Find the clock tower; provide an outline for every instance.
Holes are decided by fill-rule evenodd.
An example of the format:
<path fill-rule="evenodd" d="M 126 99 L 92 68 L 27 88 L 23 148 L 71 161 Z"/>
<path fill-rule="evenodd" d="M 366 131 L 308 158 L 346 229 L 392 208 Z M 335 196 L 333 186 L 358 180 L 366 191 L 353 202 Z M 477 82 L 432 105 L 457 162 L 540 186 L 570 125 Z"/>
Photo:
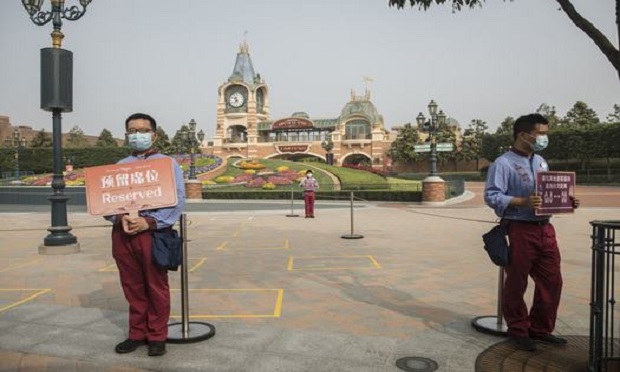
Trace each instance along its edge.
<path fill-rule="evenodd" d="M 248 44 L 244 41 L 239 47 L 233 72 L 226 82 L 219 86 L 218 91 L 217 117 L 213 148 L 214 154 L 224 158 L 239 156 L 246 158 L 253 158 L 257 157 L 258 133 L 257 123 L 268 120 L 269 114 L 268 88 L 259 74 L 255 72 L 249 52 Z"/>

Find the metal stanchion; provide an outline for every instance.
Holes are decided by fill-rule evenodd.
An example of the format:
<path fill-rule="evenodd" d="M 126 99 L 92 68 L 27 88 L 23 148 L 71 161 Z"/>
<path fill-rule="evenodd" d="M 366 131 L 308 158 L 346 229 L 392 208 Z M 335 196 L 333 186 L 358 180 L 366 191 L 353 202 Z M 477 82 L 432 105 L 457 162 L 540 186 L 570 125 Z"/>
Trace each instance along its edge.
<path fill-rule="evenodd" d="M 618 268 L 617 258 L 620 252 L 620 220 L 602 221 L 589 221 L 593 228 L 591 237 L 592 243 L 590 320 L 588 371 L 594 372 L 607 371 L 620 371 L 620 347 L 618 342 L 620 335 L 617 324 L 617 311 L 616 306 L 618 294 L 615 278 Z"/>
<path fill-rule="evenodd" d="M 188 281 L 188 265 L 186 225 L 186 214 L 182 214 L 180 218 L 180 224 L 181 236 L 183 243 L 183 254 L 181 270 L 181 281 L 182 321 L 179 323 L 172 323 L 168 325 L 168 337 L 167 342 L 172 343 L 192 343 L 202 341 L 210 338 L 215 335 L 215 327 L 209 323 L 197 322 L 189 322 Z"/>
<path fill-rule="evenodd" d="M 497 312 L 497 316 L 482 316 L 474 318 L 471 323 L 473 328 L 480 332 L 494 335 L 503 336 L 507 335 L 507 327 L 503 320 L 503 309 L 502 311 L 503 301 L 504 271 L 503 267 L 500 267 L 498 277 L 498 289 Z"/>
<path fill-rule="evenodd" d="M 354 194 L 352 191 L 350 194 L 350 213 L 351 231 L 349 235 L 342 235 L 341 238 L 346 239 L 359 239 L 363 238 L 363 235 L 355 234 L 354 233 L 354 204 Z"/>
<path fill-rule="evenodd" d="M 294 213 L 293 207 L 294 199 L 294 192 L 292 188 L 291 189 L 291 213 L 286 215 L 286 217 L 299 217 L 299 215 Z"/>

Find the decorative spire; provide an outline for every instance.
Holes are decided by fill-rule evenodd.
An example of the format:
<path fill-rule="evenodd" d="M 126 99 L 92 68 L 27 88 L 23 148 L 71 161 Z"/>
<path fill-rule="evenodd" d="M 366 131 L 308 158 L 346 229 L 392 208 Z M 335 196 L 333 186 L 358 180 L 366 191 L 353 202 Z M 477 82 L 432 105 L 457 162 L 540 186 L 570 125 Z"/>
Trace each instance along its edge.
<path fill-rule="evenodd" d="M 249 54 L 249 47 L 247 41 L 244 40 L 240 45 L 239 49 L 239 53 L 245 54 Z"/>

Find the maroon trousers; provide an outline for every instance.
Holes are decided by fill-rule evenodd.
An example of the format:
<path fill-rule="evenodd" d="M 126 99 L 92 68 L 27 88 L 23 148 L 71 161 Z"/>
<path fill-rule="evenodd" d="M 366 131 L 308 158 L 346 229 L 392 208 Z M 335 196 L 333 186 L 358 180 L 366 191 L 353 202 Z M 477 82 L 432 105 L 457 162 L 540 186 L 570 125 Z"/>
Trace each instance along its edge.
<path fill-rule="evenodd" d="M 128 338 L 133 340 L 166 341 L 168 334 L 168 322 L 170 314 L 170 296 L 167 270 L 161 269 L 153 264 L 151 254 L 151 233 L 147 231 L 133 236 L 124 233 L 121 224 L 115 224 L 112 233 L 112 253 L 119 270 L 121 285 L 129 305 L 129 331 Z"/>
<path fill-rule="evenodd" d="M 304 195 L 305 207 L 305 216 L 314 216 L 315 191 L 305 191 Z"/>
<path fill-rule="evenodd" d="M 509 236 L 511 249 L 509 265 L 505 267 L 506 277 L 503 290 L 503 314 L 508 326 L 508 335 L 513 337 L 542 336 L 550 334 L 554 331 L 563 282 L 560 267 L 560 255 L 554 228 L 551 224 L 537 225 L 520 222 L 511 221 L 509 227 Z M 528 316 L 528 311 L 524 298 L 528 283 L 528 276 L 531 276 L 535 284 L 533 303 Z"/>

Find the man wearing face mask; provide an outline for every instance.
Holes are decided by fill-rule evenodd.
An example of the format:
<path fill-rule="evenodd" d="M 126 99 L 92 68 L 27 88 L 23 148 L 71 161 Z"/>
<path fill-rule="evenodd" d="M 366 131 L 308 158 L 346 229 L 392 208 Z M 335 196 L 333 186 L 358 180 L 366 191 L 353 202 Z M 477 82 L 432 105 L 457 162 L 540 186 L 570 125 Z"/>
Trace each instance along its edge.
<path fill-rule="evenodd" d="M 521 349 L 534 352 L 537 348 L 536 341 L 554 345 L 563 345 L 567 343 L 566 339 L 553 335 L 563 282 L 560 267 L 560 255 L 554 227 L 550 222 L 550 216 L 540 216 L 535 214 L 535 209 L 541 206 L 543 200 L 536 192 L 536 173 L 540 171 L 548 171 L 548 165 L 542 157 L 534 153 L 544 150 L 548 144 L 547 135 L 549 128 L 547 119 L 538 113 L 518 117 L 514 124 L 512 149 L 495 160 L 489 169 L 484 196 L 486 204 L 494 209 L 497 216 L 501 217 L 501 223 L 508 226 L 511 251 L 509 264 L 505 268 L 506 278 L 504 283 L 502 304 L 504 318 L 508 326 L 508 338 Z M 533 301 L 529 314 L 524 298 L 528 282 L 528 275 L 535 281 L 535 289 Z M 579 207 L 579 199 L 572 198 L 574 208 Z"/>
<path fill-rule="evenodd" d="M 314 212 L 315 192 L 319 187 L 318 183 L 313 177 L 313 173 L 311 170 L 307 170 L 305 179 L 300 182 L 300 187 L 304 188 L 305 215 L 305 218 L 314 218 Z"/>
<path fill-rule="evenodd" d="M 127 353 L 135 351 L 139 346 L 148 344 L 148 356 L 158 356 L 166 353 L 165 343 L 168 333 L 168 323 L 170 312 L 170 297 L 167 271 L 153 264 L 151 253 L 151 237 L 154 230 L 165 232 L 170 230 L 183 211 L 185 196 L 183 181 L 183 173 L 177 162 L 173 159 L 174 174 L 178 201 L 176 206 L 158 209 L 140 211 L 138 217 L 133 218 L 128 215 L 118 215 L 106 218 L 114 224 L 112 232 L 112 253 L 118 267 L 122 289 L 129 304 L 129 327 L 128 338 L 114 347 L 117 353 Z M 156 121 L 149 115 L 137 113 L 128 117 L 125 122 L 127 140 L 132 150 L 132 154 L 117 163 L 127 163 L 149 159 L 163 158 L 168 157 L 151 148 L 156 136 Z"/>

